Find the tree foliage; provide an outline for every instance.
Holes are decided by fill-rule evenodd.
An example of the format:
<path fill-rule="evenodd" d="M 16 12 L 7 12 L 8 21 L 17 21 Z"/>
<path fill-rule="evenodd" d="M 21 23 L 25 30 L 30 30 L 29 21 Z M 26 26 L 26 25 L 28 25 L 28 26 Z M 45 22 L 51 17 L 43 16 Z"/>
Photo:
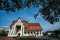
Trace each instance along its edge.
<path fill-rule="evenodd" d="M 39 12 L 37 14 L 36 13 L 34 17 L 37 18 L 38 15 L 42 15 L 42 17 L 46 20 L 48 20 L 52 25 L 54 22 L 58 22 L 59 21 L 60 13 L 60 0 L 0 0 L 0 10 L 13 11 L 19 10 L 23 8 L 28 7 L 28 8 L 32 6 L 32 5 L 37 8 L 39 8 Z M 42 6 L 42 8 L 39 7 Z"/>

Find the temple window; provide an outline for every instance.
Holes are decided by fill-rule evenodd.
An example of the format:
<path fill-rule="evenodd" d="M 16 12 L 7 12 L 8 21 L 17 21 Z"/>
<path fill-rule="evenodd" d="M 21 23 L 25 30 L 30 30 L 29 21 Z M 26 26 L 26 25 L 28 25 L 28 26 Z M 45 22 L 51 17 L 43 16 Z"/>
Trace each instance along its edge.
<path fill-rule="evenodd" d="M 25 32 L 24 32 L 25 34 L 27 33 Z"/>
<path fill-rule="evenodd" d="M 31 33 L 32 35 L 32 30 Z"/>
<path fill-rule="evenodd" d="M 34 33 L 35 35 L 35 30 Z"/>
<path fill-rule="evenodd" d="M 28 33 L 29 35 L 29 32 Z"/>

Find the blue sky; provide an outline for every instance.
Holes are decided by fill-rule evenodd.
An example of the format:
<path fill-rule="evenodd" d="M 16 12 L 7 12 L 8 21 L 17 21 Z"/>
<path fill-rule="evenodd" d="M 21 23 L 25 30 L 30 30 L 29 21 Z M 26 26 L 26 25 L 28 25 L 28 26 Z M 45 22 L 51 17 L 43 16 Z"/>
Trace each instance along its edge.
<path fill-rule="evenodd" d="M 9 27 L 12 21 L 18 19 L 16 18 L 21 17 L 22 20 L 27 20 L 28 22 L 39 23 L 43 29 L 43 32 L 51 30 L 55 30 L 60 28 L 60 22 L 53 23 L 55 24 L 53 25 L 51 24 L 47 21 L 42 18 L 40 14 L 37 18 L 36 20 L 34 17 L 34 13 L 35 15 L 38 11 L 38 9 L 33 7 L 29 7 L 31 8 L 25 8 L 20 10 L 16 10 L 16 12 L 11 12 L 10 10 L 8 14 L 5 10 L 0 10 L 0 26 L 8 26 Z"/>

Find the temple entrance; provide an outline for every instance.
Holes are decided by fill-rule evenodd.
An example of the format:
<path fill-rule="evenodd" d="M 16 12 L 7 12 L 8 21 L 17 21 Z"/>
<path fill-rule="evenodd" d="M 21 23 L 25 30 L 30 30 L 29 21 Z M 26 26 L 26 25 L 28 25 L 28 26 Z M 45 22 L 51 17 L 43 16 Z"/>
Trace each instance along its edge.
<path fill-rule="evenodd" d="M 21 25 L 17 25 L 16 28 L 16 32 L 20 31 L 21 29 Z"/>

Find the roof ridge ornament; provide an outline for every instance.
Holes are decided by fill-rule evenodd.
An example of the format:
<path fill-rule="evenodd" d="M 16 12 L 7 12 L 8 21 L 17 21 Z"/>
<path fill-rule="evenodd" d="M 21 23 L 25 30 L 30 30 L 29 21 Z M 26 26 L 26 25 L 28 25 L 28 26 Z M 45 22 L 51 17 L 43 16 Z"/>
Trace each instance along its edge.
<path fill-rule="evenodd" d="M 18 19 L 21 19 L 19 16 Z"/>

